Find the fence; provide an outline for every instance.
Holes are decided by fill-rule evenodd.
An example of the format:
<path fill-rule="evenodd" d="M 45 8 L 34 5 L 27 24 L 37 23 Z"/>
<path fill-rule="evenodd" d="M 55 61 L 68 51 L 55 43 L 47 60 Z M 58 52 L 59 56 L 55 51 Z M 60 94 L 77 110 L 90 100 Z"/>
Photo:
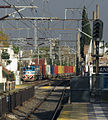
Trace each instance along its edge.
<path fill-rule="evenodd" d="M 71 102 L 108 102 L 108 75 L 94 75 L 91 77 L 89 76 L 85 77 L 81 77 L 75 76 L 71 77 L 70 84 L 70 92 L 71 94 L 70 98 Z"/>
<path fill-rule="evenodd" d="M 14 92 L 10 92 L 5 94 L 5 95 L 0 96 L 0 115 L 1 117 L 4 113 L 11 112 L 13 108 L 14 109 L 16 106 L 21 105 L 23 105 L 21 104 L 34 96 L 34 86 L 30 87 L 24 89 L 18 90 Z"/>
<path fill-rule="evenodd" d="M 15 81 L 8 81 L 4 83 L 0 83 L 0 92 L 9 91 L 15 89 Z"/>

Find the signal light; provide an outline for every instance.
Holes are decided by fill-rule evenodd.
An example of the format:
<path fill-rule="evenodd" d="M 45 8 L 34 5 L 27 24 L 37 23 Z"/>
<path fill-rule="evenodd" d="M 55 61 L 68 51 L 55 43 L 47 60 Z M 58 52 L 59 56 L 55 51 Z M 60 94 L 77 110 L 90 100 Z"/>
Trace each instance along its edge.
<path fill-rule="evenodd" d="M 93 21 L 93 38 L 95 41 L 98 37 L 101 41 L 103 34 L 103 22 L 99 19 L 95 19 L 97 20 Z"/>

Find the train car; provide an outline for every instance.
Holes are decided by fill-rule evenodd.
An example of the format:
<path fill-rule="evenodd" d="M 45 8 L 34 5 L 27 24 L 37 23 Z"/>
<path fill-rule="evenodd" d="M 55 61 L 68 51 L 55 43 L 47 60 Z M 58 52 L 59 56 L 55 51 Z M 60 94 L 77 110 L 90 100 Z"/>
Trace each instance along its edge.
<path fill-rule="evenodd" d="M 31 66 L 26 66 L 23 68 L 22 79 L 24 81 L 34 81 L 40 78 L 41 76 L 40 70 L 40 66 L 30 65 Z"/>
<path fill-rule="evenodd" d="M 73 66 L 62 66 L 58 65 L 60 66 L 54 65 L 49 67 L 51 67 L 50 71 L 51 69 L 51 76 L 54 77 L 60 77 L 58 78 L 63 77 L 74 75 L 75 75 L 75 67 Z"/>

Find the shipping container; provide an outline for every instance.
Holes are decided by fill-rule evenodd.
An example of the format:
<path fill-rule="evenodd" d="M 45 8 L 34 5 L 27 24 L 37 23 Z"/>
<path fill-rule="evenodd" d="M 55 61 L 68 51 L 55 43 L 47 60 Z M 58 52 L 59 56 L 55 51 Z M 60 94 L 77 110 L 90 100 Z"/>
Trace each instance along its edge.
<path fill-rule="evenodd" d="M 46 70 L 44 63 L 43 65 L 39 65 L 40 67 L 40 71 L 42 79 L 44 76 L 44 79 L 46 75 L 46 71 L 45 68 Z"/>
<path fill-rule="evenodd" d="M 54 74 L 56 74 L 57 76 L 58 72 L 58 66 L 55 66 L 54 69 Z"/>
<path fill-rule="evenodd" d="M 39 60 L 39 65 L 41 65 L 45 64 L 45 59 L 41 58 Z M 37 64 L 38 66 L 38 58 L 37 58 L 34 60 L 36 66 Z"/>
<path fill-rule="evenodd" d="M 71 73 L 71 67 L 69 65 L 69 73 Z"/>
<path fill-rule="evenodd" d="M 43 67 L 42 72 L 45 78 L 46 74 L 45 65 L 43 63 L 42 67 L 42 69 Z"/>
<path fill-rule="evenodd" d="M 69 72 L 68 67 L 69 66 L 64 66 L 64 73 L 68 73 Z"/>
<path fill-rule="evenodd" d="M 38 65 L 40 66 L 40 71 L 42 77 L 42 65 Z"/>
<path fill-rule="evenodd" d="M 51 75 L 51 70 L 50 65 L 46 65 L 46 73 L 47 75 Z"/>
<path fill-rule="evenodd" d="M 73 73 L 73 66 L 70 66 L 70 73 Z"/>
<path fill-rule="evenodd" d="M 77 68 L 73 67 L 73 71 L 75 74 L 76 69 Z"/>
<path fill-rule="evenodd" d="M 64 72 L 64 66 L 58 66 L 58 74 L 63 74 Z"/>
<path fill-rule="evenodd" d="M 52 65 L 51 68 L 51 73 L 53 76 L 54 72 L 54 65 Z"/>

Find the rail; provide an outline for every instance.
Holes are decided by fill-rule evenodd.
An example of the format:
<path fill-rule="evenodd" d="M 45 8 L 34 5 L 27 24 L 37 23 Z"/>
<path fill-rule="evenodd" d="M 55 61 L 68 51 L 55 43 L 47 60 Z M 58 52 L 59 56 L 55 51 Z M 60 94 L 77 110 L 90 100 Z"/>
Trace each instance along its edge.
<path fill-rule="evenodd" d="M 50 91 L 39 104 L 32 109 L 22 120 L 29 120 L 31 115 L 38 109 L 39 109 L 41 105 L 46 101 L 44 100 L 48 100 L 47 99 L 55 89 L 57 86 L 63 84 L 63 82 L 56 84 Z"/>

